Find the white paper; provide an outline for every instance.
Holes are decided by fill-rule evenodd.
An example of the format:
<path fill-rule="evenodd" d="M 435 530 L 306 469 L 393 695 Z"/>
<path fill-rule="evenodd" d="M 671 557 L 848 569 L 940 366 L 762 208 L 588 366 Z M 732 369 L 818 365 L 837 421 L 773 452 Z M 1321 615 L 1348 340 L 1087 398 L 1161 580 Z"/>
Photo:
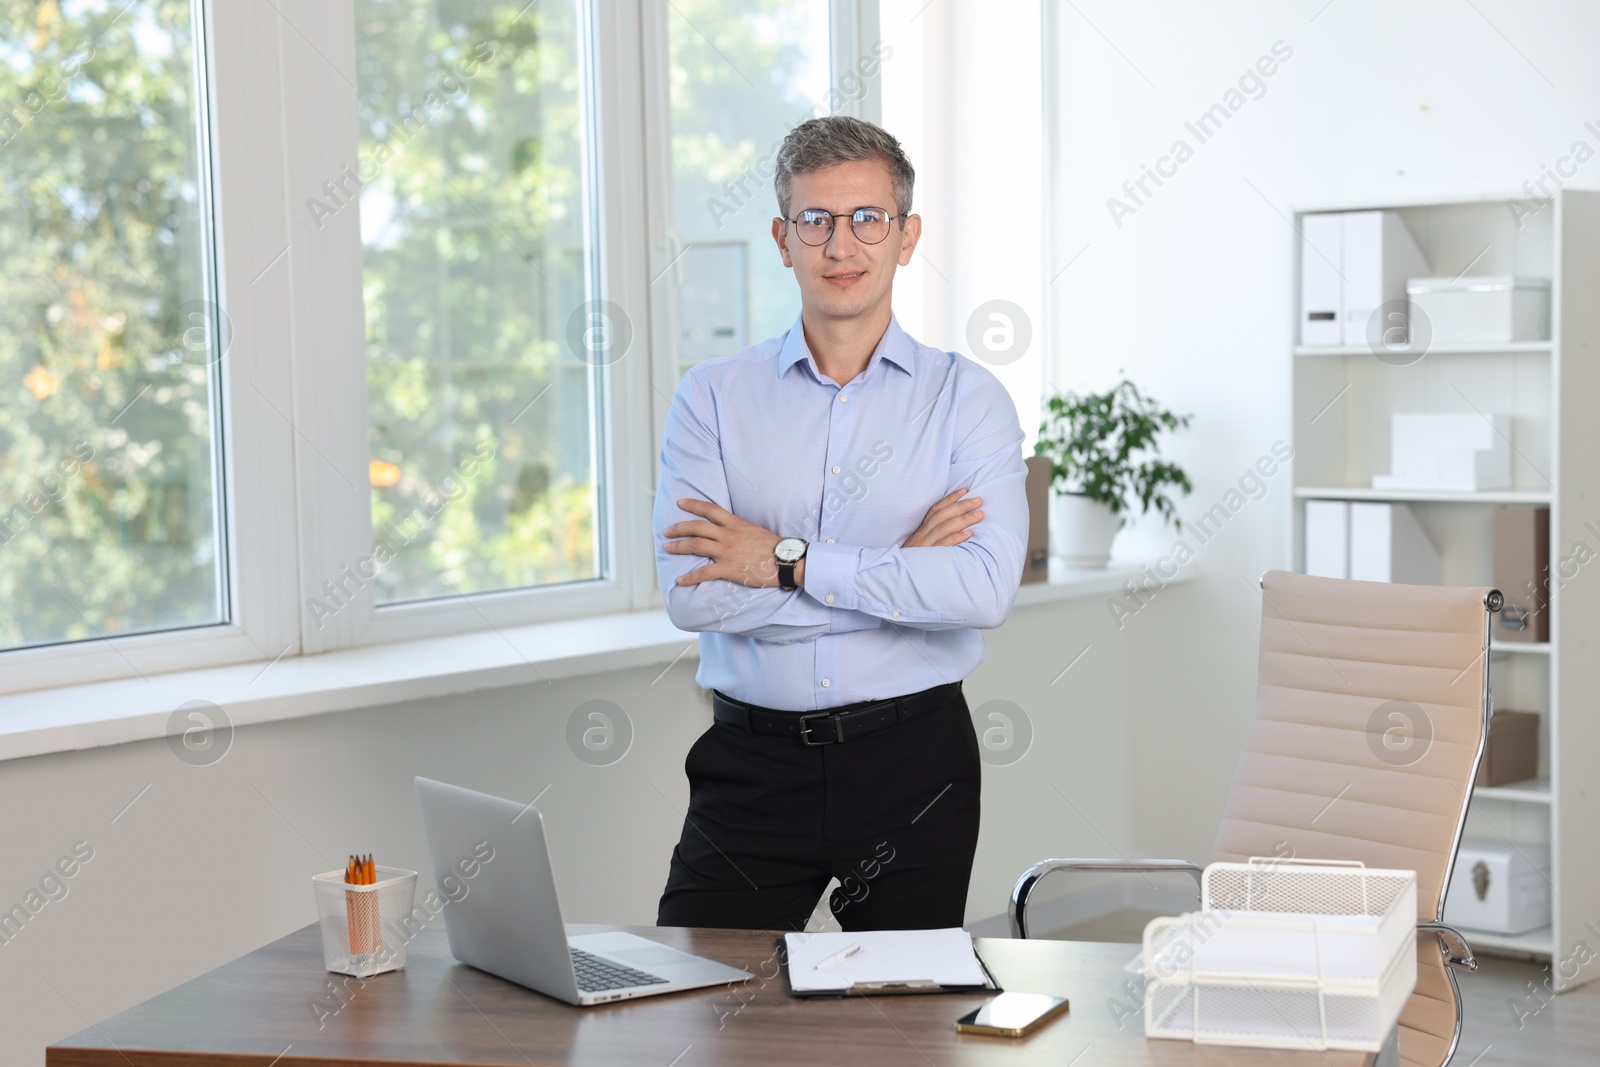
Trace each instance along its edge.
<path fill-rule="evenodd" d="M 960 927 L 940 929 L 845 932 L 789 933 L 785 935 L 791 988 L 797 992 L 846 990 L 852 985 L 864 983 L 929 981 L 948 986 L 979 986 L 987 981 L 977 958 L 970 934 Z M 848 958 L 818 970 L 817 963 L 857 943 L 861 950 Z"/>
<path fill-rule="evenodd" d="M 1176 922 L 1156 919 L 1156 923 L 1172 923 L 1163 933 L 1163 945 L 1145 963 L 1145 973 L 1171 982 L 1191 975 L 1314 978 L 1379 981 L 1390 961 L 1379 957 L 1383 917 L 1240 911 L 1185 914 Z"/>

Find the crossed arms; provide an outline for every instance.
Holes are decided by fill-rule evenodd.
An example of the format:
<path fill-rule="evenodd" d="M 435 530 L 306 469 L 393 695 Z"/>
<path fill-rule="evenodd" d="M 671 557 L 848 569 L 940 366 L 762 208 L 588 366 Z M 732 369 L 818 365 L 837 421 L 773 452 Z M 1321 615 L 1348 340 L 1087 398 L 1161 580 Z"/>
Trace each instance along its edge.
<path fill-rule="evenodd" d="M 800 590 L 780 590 L 773 551 L 780 535 L 733 515 L 720 444 L 714 426 L 704 414 L 703 385 L 693 373 L 683 380 L 667 417 L 654 515 L 658 572 L 669 617 L 680 630 L 735 633 L 770 641 L 810 640 L 825 634 L 877 628 L 884 621 L 928 630 L 997 627 L 1008 617 L 1020 581 L 1028 524 L 1020 430 L 1009 398 L 992 377 L 981 379 L 988 396 L 973 395 L 976 417 L 954 448 L 948 477 L 955 489 L 929 507 L 918 529 L 900 545 L 885 547 L 812 542 L 797 574 Z"/>

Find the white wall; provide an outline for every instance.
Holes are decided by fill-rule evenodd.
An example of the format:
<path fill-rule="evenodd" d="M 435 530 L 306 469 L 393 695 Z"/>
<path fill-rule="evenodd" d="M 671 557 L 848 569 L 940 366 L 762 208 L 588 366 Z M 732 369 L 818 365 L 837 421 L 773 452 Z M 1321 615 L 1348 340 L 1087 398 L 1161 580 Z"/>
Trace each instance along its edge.
<path fill-rule="evenodd" d="M 1196 481 L 1185 515 L 1197 515 L 1217 501 L 1275 441 L 1291 436 L 1287 408 L 1294 236 L 1285 216 L 1295 207 L 1515 192 L 1582 139 L 1600 148 L 1583 123 L 1600 118 L 1600 75 L 1591 53 L 1600 36 L 1600 6 L 1583 2 L 1417 0 L 1406 5 L 1363 0 L 1228 0 L 1188 5 L 1079 0 L 1054 14 L 1060 181 L 1053 189 L 1055 270 L 1083 251 L 1051 288 L 1054 378 L 1061 386 L 1108 386 L 1120 368 L 1196 421 L 1172 448 Z M 1206 858 L 1251 708 L 1261 570 L 1288 565 L 1288 473 L 1280 471 L 1195 557 L 1198 581 L 1164 590 L 1132 620 L 1130 808 L 1134 835 L 1120 846 L 1131 852 Z M 1203 145 L 1183 126 L 1219 100 L 1280 39 L 1294 54 Z M 1105 202 L 1152 164 L 1183 137 L 1195 154 L 1117 226 Z M 1178 536 L 1146 522 L 1132 537 L 1161 552 Z M 1599 158 L 1568 180 L 1571 187 L 1600 187 Z"/>
<path fill-rule="evenodd" d="M 890 53 L 882 65 L 882 124 L 901 141 L 917 172 L 913 209 L 923 220 L 922 238 L 913 261 L 896 274 L 894 307 L 901 326 L 922 342 L 982 359 L 1007 389 L 1017 409 L 1029 453 L 1038 430 L 1045 341 L 1042 331 L 1043 284 L 1040 277 L 1043 237 L 1037 218 L 1043 201 L 1041 150 L 1040 9 L 1036 0 L 994 0 L 981 4 L 929 4 L 924 0 L 880 0 L 879 35 Z M 1003 357 L 973 350 L 968 340 L 974 321 L 980 333 L 999 324 L 989 316 L 997 299 L 1015 306 L 1001 310 L 1010 331 Z M 1018 42 L 1030 42 L 1019 57 Z"/>

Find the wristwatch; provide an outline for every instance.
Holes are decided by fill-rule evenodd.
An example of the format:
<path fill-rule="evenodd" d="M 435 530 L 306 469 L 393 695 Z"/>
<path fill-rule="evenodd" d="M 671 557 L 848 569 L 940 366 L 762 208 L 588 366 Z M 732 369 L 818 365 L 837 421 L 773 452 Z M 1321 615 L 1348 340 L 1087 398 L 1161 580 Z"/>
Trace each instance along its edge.
<path fill-rule="evenodd" d="M 791 591 L 798 588 L 794 580 L 795 565 L 806 555 L 808 541 L 795 537 L 785 537 L 777 543 L 774 552 L 777 561 L 780 589 Z"/>

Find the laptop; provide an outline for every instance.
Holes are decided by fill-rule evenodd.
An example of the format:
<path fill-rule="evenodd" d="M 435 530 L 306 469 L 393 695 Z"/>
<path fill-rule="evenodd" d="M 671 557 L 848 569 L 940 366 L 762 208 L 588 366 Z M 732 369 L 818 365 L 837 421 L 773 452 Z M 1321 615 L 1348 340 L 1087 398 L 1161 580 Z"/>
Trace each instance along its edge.
<path fill-rule="evenodd" d="M 567 937 L 540 813 L 536 807 L 418 776 L 414 778 L 432 867 L 444 905 L 442 911 L 450 952 L 458 961 L 570 1004 L 584 1006 L 734 982 L 754 977 L 749 972 L 689 954 L 632 934 L 617 932 Z"/>

